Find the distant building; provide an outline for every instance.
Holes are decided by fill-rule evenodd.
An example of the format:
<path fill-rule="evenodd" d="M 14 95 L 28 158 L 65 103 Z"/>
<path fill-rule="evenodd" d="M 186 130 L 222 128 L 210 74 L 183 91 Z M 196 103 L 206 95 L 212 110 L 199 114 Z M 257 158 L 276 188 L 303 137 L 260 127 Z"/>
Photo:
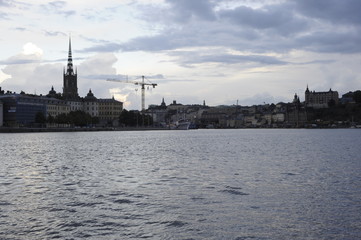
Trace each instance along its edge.
<path fill-rule="evenodd" d="M 339 100 L 338 93 L 339 92 L 330 90 L 326 92 L 321 92 L 309 91 L 308 86 L 307 87 L 305 93 L 305 103 L 306 107 L 319 108 L 328 108 L 330 104 L 338 104 Z"/>
<path fill-rule="evenodd" d="M 354 98 L 354 92 L 350 91 L 347 93 L 342 95 L 342 96 L 340 100 L 342 104 L 351 103 L 355 103 Z"/>

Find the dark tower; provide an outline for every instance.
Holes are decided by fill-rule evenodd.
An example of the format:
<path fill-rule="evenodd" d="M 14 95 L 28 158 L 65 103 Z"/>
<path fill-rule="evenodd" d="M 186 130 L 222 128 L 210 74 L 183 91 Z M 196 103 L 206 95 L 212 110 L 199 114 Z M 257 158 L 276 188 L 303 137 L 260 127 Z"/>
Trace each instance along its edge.
<path fill-rule="evenodd" d="M 74 73 L 72 59 L 71 44 L 71 40 L 69 37 L 69 44 L 68 61 L 66 73 L 64 67 L 63 76 L 63 98 L 66 100 L 75 100 L 79 99 L 77 84 L 77 74 L 76 69 Z"/>

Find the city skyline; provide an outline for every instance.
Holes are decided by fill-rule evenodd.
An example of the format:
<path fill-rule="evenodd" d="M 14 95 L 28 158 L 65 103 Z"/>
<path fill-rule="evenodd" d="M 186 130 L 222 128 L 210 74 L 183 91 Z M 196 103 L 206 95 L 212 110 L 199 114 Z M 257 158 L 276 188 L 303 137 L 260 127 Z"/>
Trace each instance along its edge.
<path fill-rule="evenodd" d="M 0 38 L 3 48 L 0 60 L 0 84 L 2 88 L 18 92 L 23 91 L 31 93 L 46 94 L 53 85 L 57 92 L 62 92 L 62 70 L 66 67 L 69 35 L 72 39 L 73 63 L 78 70 L 78 81 L 79 95 L 83 97 L 91 89 L 97 97 L 108 98 L 112 96 L 123 102 L 126 109 L 140 109 L 140 89 L 131 84 L 106 82 L 106 78 L 133 79 L 145 75 L 151 81 L 158 84 L 157 88 L 146 92 L 146 105 L 159 104 L 163 96 L 168 104 L 175 100 L 183 104 L 202 103 L 204 99 L 208 105 L 234 104 L 247 105 L 266 103 L 289 102 L 295 92 L 302 97 L 307 85 L 313 90 L 326 91 L 331 88 L 342 93 L 361 88 L 360 68 L 361 58 L 360 54 L 361 18 L 358 13 L 361 3 L 357 1 L 266 1 L 219 1 L 191 0 L 173 1 L 101 1 L 88 1 L 84 3 L 65 1 L 44 1 L 43 5 L 31 1 L 4 1 L 0 2 L 2 34 Z"/>

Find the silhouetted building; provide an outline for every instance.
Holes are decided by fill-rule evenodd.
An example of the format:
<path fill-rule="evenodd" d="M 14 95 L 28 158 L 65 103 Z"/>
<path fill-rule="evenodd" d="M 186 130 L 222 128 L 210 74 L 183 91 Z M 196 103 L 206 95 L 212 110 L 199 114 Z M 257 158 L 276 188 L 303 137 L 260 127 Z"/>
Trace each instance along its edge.
<path fill-rule="evenodd" d="M 305 103 L 306 107 L 319 108 L 328 108 L 330 104 L 338 104 L 339 99 L 338 97 L 338 93 L 339 92 L 330 90 L 326 92 L 321 92 L 309 91 L 308 86 L 307 87 L 305 93 Z"/>
<path fill-rule="evenodd" d="M 68 60 L 67 69 L 64 68 L 63 79 L 63 98 L 66 100 L 75 100 L 79 98 L 77 84 L 77 74 L 76 70 L 74 71 L 73 67 L 72 58 L 71 43 L 71 39 L 69 39 L 69 45 Z"/>

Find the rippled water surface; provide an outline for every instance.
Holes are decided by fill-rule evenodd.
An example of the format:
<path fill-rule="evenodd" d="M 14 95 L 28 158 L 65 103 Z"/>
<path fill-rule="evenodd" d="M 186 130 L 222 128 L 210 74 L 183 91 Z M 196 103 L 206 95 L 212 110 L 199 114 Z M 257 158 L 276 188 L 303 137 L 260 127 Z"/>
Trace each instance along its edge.
<path fill-rule="evenodd" d="M 361 130 L 236 130 L 153 131 L 137 132 L 93 132 L 0 134 L 0 239 L 232 239 L 236 240 L 257 239 L 361 239 Z"/>

